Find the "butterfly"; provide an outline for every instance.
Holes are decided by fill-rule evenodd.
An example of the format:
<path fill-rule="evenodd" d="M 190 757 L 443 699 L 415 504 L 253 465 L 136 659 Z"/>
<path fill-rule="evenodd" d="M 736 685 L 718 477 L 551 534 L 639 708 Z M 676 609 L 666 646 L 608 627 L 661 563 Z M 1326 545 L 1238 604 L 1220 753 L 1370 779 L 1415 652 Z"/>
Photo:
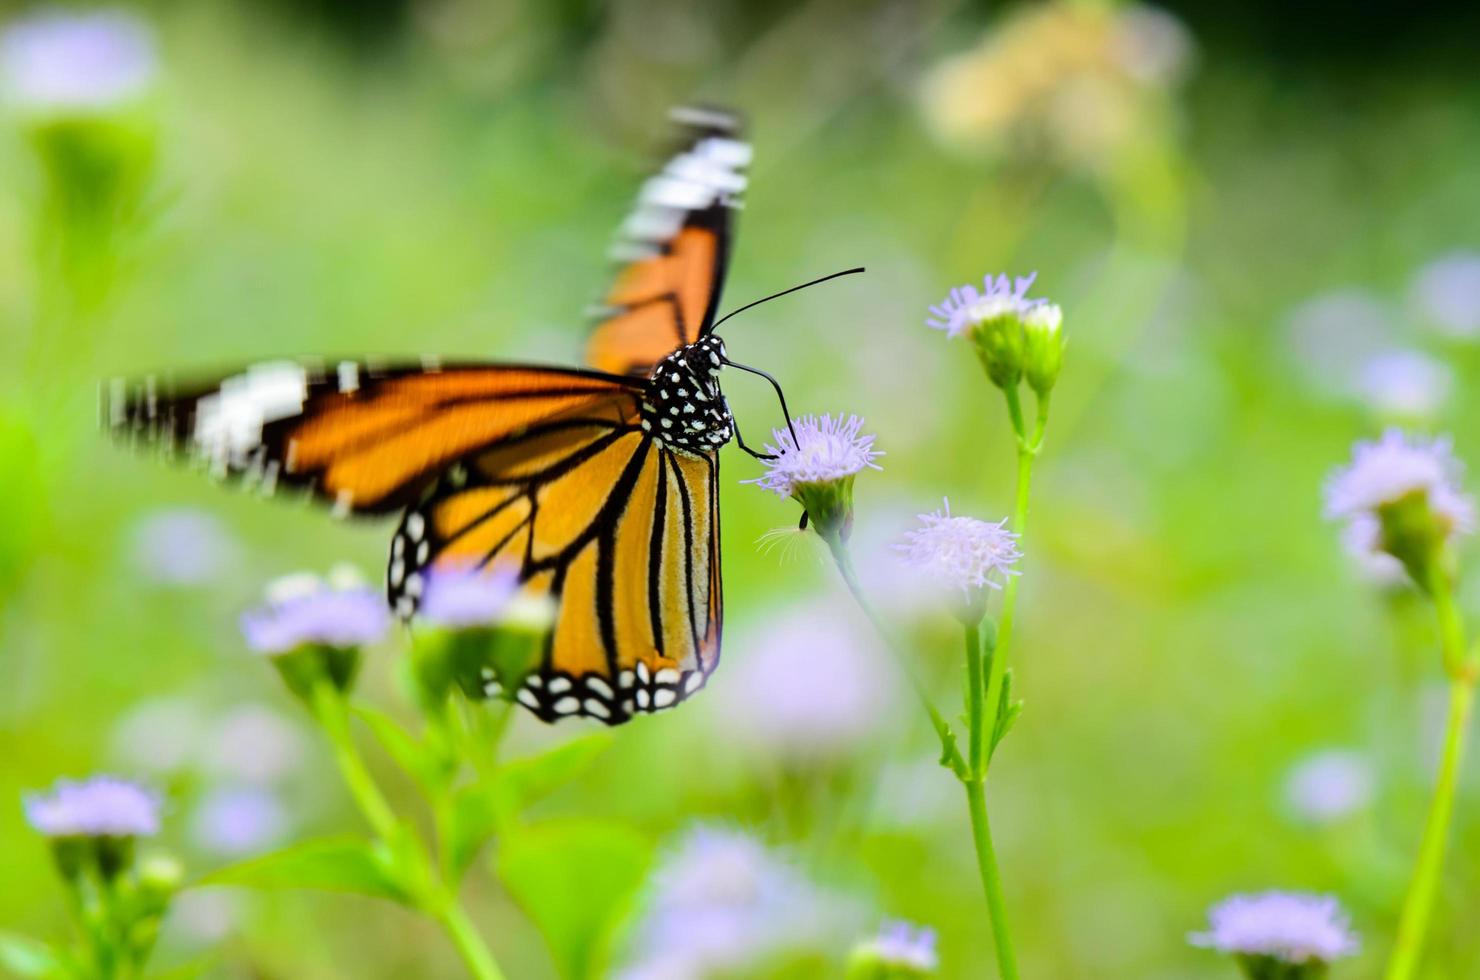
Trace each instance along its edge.
<path fill-rule="evenodd" d="M 720 368 L 732 364 L 714 327 L 730 256 L 734 219 L 752 151 L 734 114 L 706 108 L 674 110 L 682 138 L 662 169 L 645 183 L 613 249 L 621 267 L 597 314 L 583 369 L 497 363 L 444 363 L 427 357 L 413 364 L 270 362 L 200 386 L 176 387 L 154 378 L 112 382 L 104 393 L 105 425 L 129 439 L 193 458 L 218 477 L 233 477 L 266 490 L 297 488 L 328 504 L 337 515 L 399 515 L 385 572 L 388 603 L 403 618 L 413 617 L 432 570 L 455 563 L 516 570 L 524 588 L 553 598 L 557 612 L 539 664 L 511 694 L 543 721 L 586 715 L 615 726 L 638 714 L 672 708 L 702 688 L 719 663 L 723 615 L 720 550 L 719 449 L 734 439 L 747 450 L 719 384 Z"/>

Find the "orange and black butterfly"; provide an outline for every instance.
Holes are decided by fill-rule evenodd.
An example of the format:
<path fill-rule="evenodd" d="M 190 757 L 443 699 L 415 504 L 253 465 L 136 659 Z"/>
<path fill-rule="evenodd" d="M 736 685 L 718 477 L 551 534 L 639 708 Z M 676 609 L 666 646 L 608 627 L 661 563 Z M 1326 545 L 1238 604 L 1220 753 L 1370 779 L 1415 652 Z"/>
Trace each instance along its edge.
<path fill-rule="evenodd" d="M 178 390 L 155 380 L 113 383 L 105 394 L 105 422 L 118 433 L 192 456 L 218 475 L 241 478 L 264 488 L 301 487 L 343 515 L 400 515 L 387 566 L 387 601 L 402 618 L 414 615 L 430 569 L 452 563 L 515 567 L 526 587 L 552 596 L 559 610 L 541 662 L 515 696 L 543 720 L 585 714 L 611 724 L 673 706 L 698 690 L 718 664 L 722 623 L 718 450 L 739 433 L 717 382 L 726 347 L 713 331 L 730 252 L 733 215 L 752 153 L 733 115 L 705 108 L 674 112 L 685 131 L 680 148 L 646 184 L 619 236 L 618 257 L 624 263 L 601 308 L 587 351 L 589 370 L 521 365 L 421 363 L 387 367 L 351 360 L 317 366 L 289 361 L 261 364 L 209 384 Z"/>

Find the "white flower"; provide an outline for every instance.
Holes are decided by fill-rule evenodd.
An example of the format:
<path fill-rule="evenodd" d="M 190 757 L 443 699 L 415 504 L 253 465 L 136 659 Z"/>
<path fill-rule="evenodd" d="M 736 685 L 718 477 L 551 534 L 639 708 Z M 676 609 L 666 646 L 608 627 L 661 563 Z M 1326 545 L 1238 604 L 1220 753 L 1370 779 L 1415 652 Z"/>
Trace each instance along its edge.
<path fill-rule="evenodd" d="M 1327 483 L 1325 513 L 1329 519 L 1349 521 L 1374 514 L 1383 506 L 1396 503 L 1412 494 L 1421 493 L 1426 496 L 1430 510 L 1453 532 L 1468 532 L 1474 524 L 1474 504 L 1459 489 L 1458 480 L 1462 467 L 1453 455 L 1450 439 L 1442 438 L 1426 441 L 1418 438 L 1410 439 L 1399 430 L 1389 429 L 1377 442 L 1359 442 L 1354 446 L 1352 462 L 1334 472 Z"/>
<path fill-rule="evenodd" d="M 0 34 L 0 90 L 8 100 L 30 111 L 92 112 L 107 109 L 141 95 L 149 87 L 157 67 L 151 33 L 140 20 L 119 11 L 101 11 L 87 14 L 44 12 L 11 23 Z"/>
<path fill-rule="evenodd" d="M 1349 928 L 1349 920 L 1334 897 L 1270 891 L 1265 893 L 1232 896 L 1209 910 L 1209 931 L 1189 935 L 1189 943 L 1231 954 L 1270 957 L 1290 963 L 1328 962 L 1356 953 L 1359 941 Z"/>
<path fill-rule="evenodd" d="M 862 433 L 863 419 L 856 415 L 842 416 L 821 415 L 793 419 L 794 439 L 791 429 L 773 429 L 773 444 L 766 445 L 765 451 L 777 458 L 766 462 L 767 471 L 762 477 L 741 482 L 756 484 L 783 497 L 791 497 L 800 486 L 834 483 L 854 476 L 866 468 L 881 469 L 874 461 L 884 454 L 873 449 L 874 435 Z"/>
<path fill-rule="evenodd" d="M 1310 755 L 1292 767 L 1285 781 L 1285 796 L 1291 808 L 1303 819 L 1316 823 L 1324 823 L 1338 820 L 1362 809 L 1371 801 L 1375 782 L 1372 765 L 1364 755 L 1355 751 L 1327 750 Z"/>
<path fill-rule="evenodd" d="M 1421 315 L 1443 334 L 1458 338 L 1473 338 L 1480 335 L 1480 252 L 1460 250 L 1442 256 L 1422 268 L 1417 275 L 1412 287 L 1413 300 Z"/>
<path fill-rule="evenodd" d="M 154 793 L 135 783 L 108 776 L 96 776 L 84 781 L 59 780 L 48 793 L 27 795 L 24 801 L 26 819 L 35 830 L 49 837 L 122 837 L 151 836 L 158 832 L 160 823 L 160 800 Z"/>
<path fill-rule="evenodd" d="M 918 516 L 922 526 L 907 533 L 899 548 L 908 563 L 920 569 L 938 584 L 961 592 L 965 597 L 984 587 L 1001 589 L 1001 579 L 1018 573 L 1011 567 L 1022 557 L 1017 548 L 1017 535 L 1005 529 L 1006 518 L 996 524 L 950 514 L 949 501 L 945 499 L 942 510 Z"/>

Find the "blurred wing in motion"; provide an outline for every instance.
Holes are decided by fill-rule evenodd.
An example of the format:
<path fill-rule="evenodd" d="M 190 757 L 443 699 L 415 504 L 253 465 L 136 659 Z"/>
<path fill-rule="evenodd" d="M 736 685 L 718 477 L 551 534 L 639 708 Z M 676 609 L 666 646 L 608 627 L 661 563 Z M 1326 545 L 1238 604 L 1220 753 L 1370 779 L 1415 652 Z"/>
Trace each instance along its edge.
<path fill-rule="evenodd" d="M 715 316 L 728 263 L 733 209 L 747 182 L 743 170 L 750 163 L 751 146 L 740 138 L 740 120 L 728 113 L 708 108 L 675 110 L 673 118 L 684 126 L 685 138 L 663 169 L 643 185 L 635 208 L 621 228 L 613 256 L 623 263 L 614 285 L 598 309 L 598 320 L 588 344 L 587 360 L 594 368 L 615 374 L 647 377 L 657 362 L 681 346 L 695 342 L 707 333 Z"/>
<path fill-rule="evenodd" d="M 558 616 L 540 664 L 513 696 L 543 720 L 583 714 L 615 726 L 635 714 L 672 707 L 700 688 L 718 662 L 722 612 L 716 456 L 674 454 L 635 425 L 581 418 L 510 439 L 442 475 L 420 503 L 407 511 L 393 540 L 388 577 L 390 601 L 399 614 L 411 615 L 423 590 L 427 569 L 442 564 L 516 568 L 527 589 L 554 597 Z"/>
<path fill-rule="evenodd" d="M 359 361 L 340 361 L 332 370 L 288 360 L 255 365 L 215 383 L 176 390 L 152 377 L 133 383 L 116 380 L 104 390 L 103 421 L 119 436 L 196 460 L 218 477 L 238 477 L 270 493 L 283 486 L 303 489 L 331 504 L 339 515 L 392 513 L 418 501 L 425 487 L 456 460 L 504 441 L 583 420 L 611 424 L 635 424 L 642 387 L 628 380 L 579 370 L 497 365 L 372 367 Z"/>

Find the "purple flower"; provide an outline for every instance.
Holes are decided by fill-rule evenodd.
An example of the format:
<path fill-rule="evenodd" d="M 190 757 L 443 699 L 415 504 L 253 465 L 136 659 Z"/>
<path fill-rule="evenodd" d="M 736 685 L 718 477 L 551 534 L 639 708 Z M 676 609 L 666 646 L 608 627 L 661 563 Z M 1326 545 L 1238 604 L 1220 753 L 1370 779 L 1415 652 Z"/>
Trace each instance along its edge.
<path fill-rule="evenodd" d="M 508 564 L 486 569 L 470 563 L 434 567 L 427 575 L 425 590 L 418 612 L 424 622 L 444 627 L 461 629 L 494 625 L 502 620 L 519 590 L 518 571 Z"/>
<path fill-rule="evenodd" d="M 284 654 L 305 646 L 322 646 L 341 649 L 354 648 L 377 641 L 387 632 L 390 620 L 383 598 L 362 585 L 325 582 L 312 575 L 298 575 L 279 580 L 270 588 L 267 604 L 243 615 L 240 625 L 248 646 L 256 652 L 269 655 Z"/>
<path fill-rule="evenodd" d="M 1329 750 L 1313 754 L 1302 760 L 1291 769 L 1285 784 L 1285 796 L 1292 809 L 1301 817 L 1314 823 L 1324 823 L 1338 820 L 1366 806 L 1371 799 L 1374 787 L 1374 777 L 1371 764 L 1364 755 L 1353 751 Z"/>
<path fill-rule="evenodd" d="M 1474 504 L 1460 490 L 1458 482 L 1462 467 L 1453 455 L 1450 441 L 1446 437 L 1427 441 L 1417 438 L 1410 439 L 1399 430 L 1389 429 L 1377 442 L 1359 442 L 1354 446 L 1352 462 L 1334 472 L 1327 483 L 1325 513 L 1329 519 L 1349 521 L 1375 516 L 1378 510 L 1416 493 L 1424 494 L 1432 513 L 1453 532 L 1468 532 L 1474 525 Z"/>
<path fill-rule="evenodd" d="M 700 826 L 690 831 L 661 861 L 650 882 L 650 893 L 636 932 L 637 950 L 626 968 L 616 975 L 623 980 L 702 977 L 730 973 L 751 974 L 755 966 L 784 951 L 817 948 L 836 933 L 847 910 L 833 896 L 820 890 L 797 869 L 755 839 L 737 830 Z"/>
<path fill-rule="evenodd" d="M 1446 365 L 1418 351 L 1401 350 L 1386 352 L 1370 360 L 1363 368 L 1358 379 L 1358 385 L 1363 396 L 1372 408 L 1382 415 L 1409 420 L 1431 418 L 1437 413 L 1449 396 L 1453 380 L 1453 374 Z"/>
<path fill-rule="evenodd" d="M 1324 963 L 1358 952 L 1358 939 L 1349 927 L 1349 920 L 1334 897 L 1270 891 L 1262 893 L 1232 896 L 1209 910 L 1209 931 L 1188 935 L 1191 944 L 1230 954 L 1268 957 L 1295 964 L 1317 961 Z"/>
<path fill-rule="evenodd" d="M 881 469 L 874 461 L 884 454 L 873 449 L 875 436 L 861 432 L 864 420 L 855 415 L 840 416 L 821 415 L 793 419 L 794 439 L 790 429 L 773 429 L 773 443 L 764 448 L 777 458 L 766 462 L 767 471 L 762 477 L 741 482 L 755 484 L 784 498 L 795 495 L 799 487 L 832 484 L 854 476 L 866 468 Z"/>
<path fill-rule="evenodd" d="M 154 793 L 135 783 L 109 776 L 96 776 L 83 781 L 59 780 L 48 793 L 28 794 L 23 801 L 27 822 L 38 832 L 53 838 L 78 837 L 109 837 L 118 838 L 155 835 L 160 827 L 160 800 Z"/>
<path fill-rule="evenodd" d="M 196 843 L 205 850 L 228 857 L 237 857 L 258 851 L 281 840 L 289 827 L 288 815 L 279 799 L 272 792 L 250 787 L 226 787 L 212 790 L 198 804 L 191 821 L 191 834 Z"/>
<path fill-rule="evenodd" d="M 1010 281 L 1006 274 L 1000 274 L 994 279 L 989 275 L 984 277 L 982 292 L 970 284 L 954 287 L 941 303 L 930 307 L 931 316 L 925 321 L 931 328 L 945 331 L 948 337 L 953 338 L 986 321 L 1006 315 L 1013 315 L 1020 319 L 1046 301 L 1039 299 L 1030 299 L 1025 295 L 1037 276 L 1035 271 L 1024 277 L 1018 277 Z"/>
<path fill-rule="evenodd" d="M 910 923 L 902 921 L 886 921 L 875 936 L 860 945 L 858 952 L 883 967 L 919 973 L 929 973 L 937 969 L 939 964 L 936 948 L 936 931 L 928 927 L 913 927 Z"/>
<path fill-rule="evenodd" d="M 730 738 L 765 757 L 789 760 L 826 760 L 836 758 L 878 734 L 890 715 L 897 681 L 872 636 L 853 627 L 851 619 L 832 609 L 810 606 L 777 616 L 745 645 L 728 670 L 726 684 L 717 690 L 716 716 Z"/>
<path fill-rule="evenodd" d="M 304 738 L 297 725 L 262 704 L 245 703 L 226 709 L 197 746 L 199 764 L 206 773 L 219 778 L 228 778 L 258 785 L 266 785 L 279 781 L 301 763 L 305 752 Z"/>
<path fill-rule="evenodd" d="M 942 510 L 918 516 L 922 526 L 906 533 L 905 539 L 898 547 L 909 564 L 919 569 L 939 585 L 961 592 L 964 597 L 984 587 L 1001 589 L 999 580 L 1018 573 L 1011 567 L 1022 557 L 1017 548 L 1018 535 L 1005 529 L 1006 519 L 993 523 L 950 514 L 949 500 L 945 500 Z"/>
<path fill-rule="evenodd" d="M 1458 338 L 1473 338 L 1480 335 L 1480 252 L 1460 250 L 1444 255 L 1422 268 L 1416 276 L 1412 289 L 1413 299 L 1421 314 L 1445 335 Z"/>
<path fill-rule="evenodd" d="M 218 519 L 206 512 L 188 508 L 158 510 L 140 520 L 132 532 L 132 563 L 147 577 L 161 584 L 175 586 L 198 585 L 216 578 L 238 558 L 239 549 L 235 540 Z"/>
<path fill-rule="evenodd" d="M 29 110 L 87 112 L 105 110 L 140 95 L 147 89 L 156 71 L 156 59 L 150 31 L 136 18 L 115 10 L 76 15 L 59 11 L 41 13 L 13 22 L 0 33 L 0 89 L 15 103 Z"/>

